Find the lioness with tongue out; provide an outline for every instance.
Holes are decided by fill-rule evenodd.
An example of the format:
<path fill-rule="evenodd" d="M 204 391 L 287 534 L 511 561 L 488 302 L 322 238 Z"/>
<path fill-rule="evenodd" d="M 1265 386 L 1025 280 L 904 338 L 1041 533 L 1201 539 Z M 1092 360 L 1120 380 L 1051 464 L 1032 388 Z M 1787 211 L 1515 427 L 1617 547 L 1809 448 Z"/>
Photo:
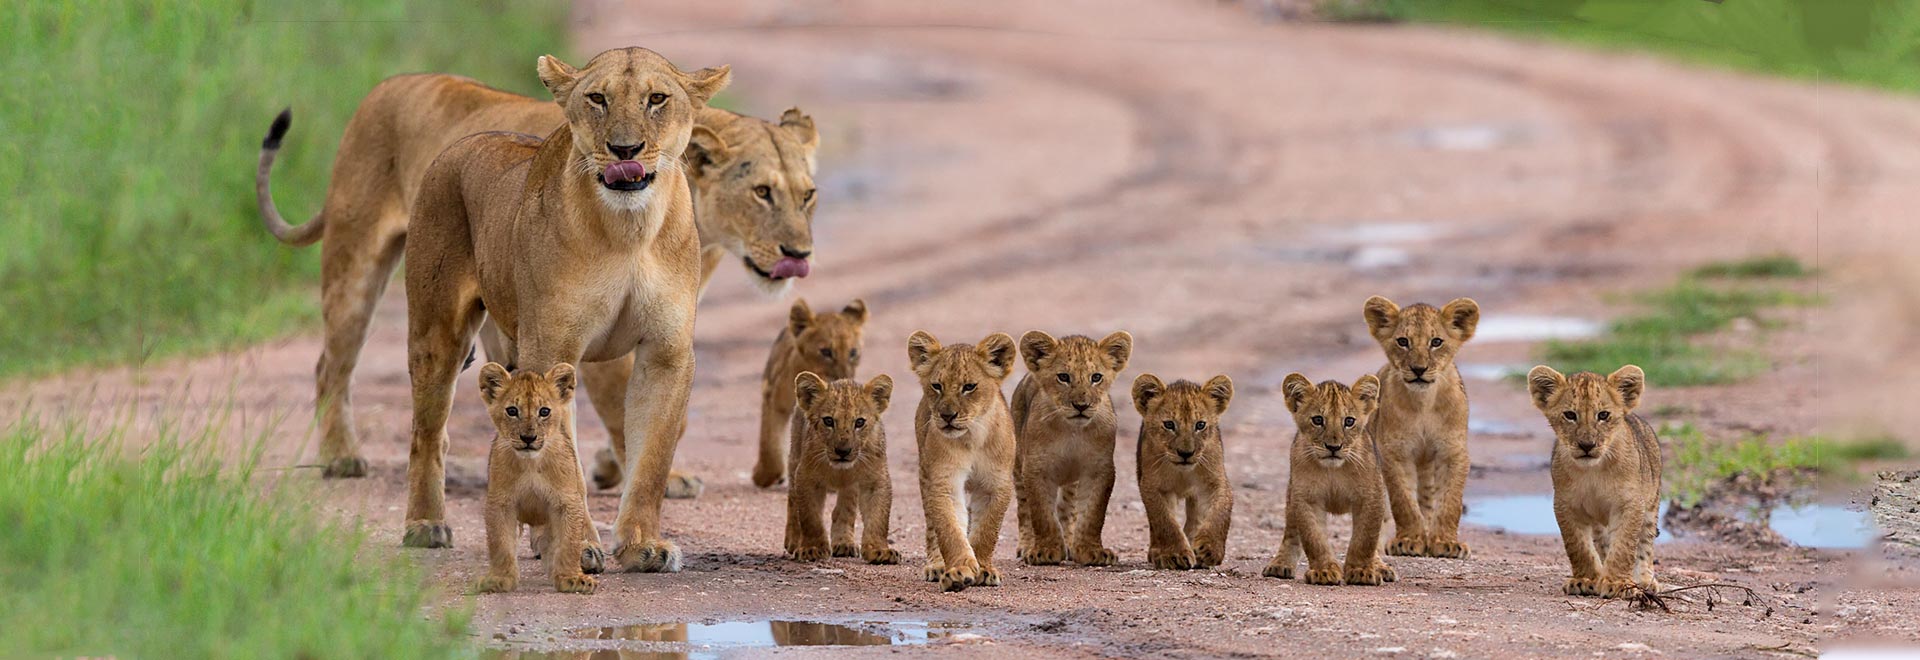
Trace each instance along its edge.
<path fill-rule="evenodd" d="M 687 406 L 693 368 L 692 333 L 702 267 L 688 184 L 679 160 L 693 136 L 695 113 L 730 80 L 725 66 L 684 73 L 652 50 L 629 48 L 603 52 L 579 70 L 549 56 L 538 60 L 538 74 L 565 112 L 567 122 L 545 138 L 506 132 L 481 133 L 460 140 L 444 150 L 423 175 L 408 229 L 405 254 L 413 408 L 405 545 L 444 548 L 453 542 L 445 520 L 443 459 L 454 384 L 480 322 L 489 316 L 514 345 L 518 369 L 543 372 L 555 364 L 610 360 L 632 352 L 636 363 L 626 389 L 625 426 L 639 441 L 628 445 L 626 484 L 615 526 L 617 563 L 626 571 L 678 571 L 680 551 L 660 536 L 659 509 Z"/>

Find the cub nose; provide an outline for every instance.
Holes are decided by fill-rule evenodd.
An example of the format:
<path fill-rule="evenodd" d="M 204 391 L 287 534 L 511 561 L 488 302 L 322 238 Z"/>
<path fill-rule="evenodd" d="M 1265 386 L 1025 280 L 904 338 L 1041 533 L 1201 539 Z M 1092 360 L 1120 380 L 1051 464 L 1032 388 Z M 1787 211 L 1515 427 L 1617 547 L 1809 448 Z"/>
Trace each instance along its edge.
<path fill-rule="evenodd" d="M 837 458 L 844 460 L 849 459 L 852 454 L 852 448 L 835 448 L 834 452 Z"/>
<path fill-rule="evenodd" d="M 1339 445 L 1330 445 L 1323 445 L 1330 455 L 1338 455 L 1343 447 Z"/>
<path fill-rule="evenodd" d="M 1090 404 L 1084 404 L 1076 403 L 1072 405 L 1076 412 L 1080 413 L 1084 413 L 1090 408 Z"/>
<path fill-rule="evenodd" d="M 1190 460 L 1196 452 L 1192 450 L 1176 450 L 1177 455 L 1183 460 Z"/>
<path fill-rule="evenodd" d="M 940 416 L 942 420 L 950 424 L 956 419 L 958 413 L 941 413 Z"/>
<path fill-rule="evenodd" d="M 537 435 L 520 435 L 519 438 L 524 445 L 532 445 L 537 439 Z"/>
<path fill-rule="evenodd" d="M 646 144 L 642 142 L 634 145 L 618 145 L 611 143 L 607 143 L 606 147 L 615 157 L 621 160 L 631 160 L 638 155 Z"/>
<path fill-rule="evenodd" d="M 1411 368 L 1411 370 L 1416 377 L 1421 377 L 1427 372 L 1429 368 L 1425 366 L 1416 366 Z"/>
<path fill-rule="evenodd" d="M 1580 442 L 1576 445 L 1581 452 L 1590 454 L 1597 447 L 1596 443 L 1586 442 Z"/>
<path fill-rule="evenodd" d="M 811 254 L 811 249 L 797 249 L 784 244 L 780 246 L 780 251 L 783 256 L 799 259 L 807 259 Z"/>

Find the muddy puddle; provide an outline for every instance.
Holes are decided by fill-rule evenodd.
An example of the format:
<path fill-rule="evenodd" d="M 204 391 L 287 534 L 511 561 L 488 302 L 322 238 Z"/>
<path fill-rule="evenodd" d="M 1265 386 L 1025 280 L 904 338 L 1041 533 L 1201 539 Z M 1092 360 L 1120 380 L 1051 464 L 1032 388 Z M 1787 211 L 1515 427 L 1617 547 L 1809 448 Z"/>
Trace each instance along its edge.
<path fill-rule="evenodd" d="M 913 620 L 891 621 L 855 621 L 838 623 L 792 620 L 752 620 L 705 623 L 648 623 L 573 629 L 564 641 L 547 642 L 542 646 L 561 647 L 536 650 L 490 649 L 482 654 L 483 660 L 538 659 L 607 660 L 629 659 L 690 659 L 713 658 L 743 650 L 801 646 L 872 646 L 919 645 L 961 634 L 971 626 L 963 623 Z"/>
<path fill-rule="evenodd" d="M 1473 341 L 1481 343 L 1504 342 L 1528 342 L 1552 340 L 1572 340 L 1593 338 L 1605 331 L 1606 324 L 1596 321 L 1574 317 L 1534 315 L 1507 315 L 1495 314 L 1484 316 L 1477 326 Z"/>
<path fill-rule="evenodd" d="M 1835 504 L 1811 503 L 1807 504 L 1780 504 L 1734 512 L 1734 517 L 1755 525 L 1763 524 L 1784 539 L 1802 547 L 1840 549 L 1866 548 L 1881 535 L 1867 512 L 1854 510 Z M 1501 529 L 1517 534 L 1556 535 L 1560 532 L 1552 509 L 1552 496 L 1543 494 L 1467 497 L 1467 509 L 1463 523 Z M 1677 538 L 1663 521 L 1657 543 L 1673 542 Z M 1661 519 L 1666 520 L 1667 504 L 1661 505 Z"/>

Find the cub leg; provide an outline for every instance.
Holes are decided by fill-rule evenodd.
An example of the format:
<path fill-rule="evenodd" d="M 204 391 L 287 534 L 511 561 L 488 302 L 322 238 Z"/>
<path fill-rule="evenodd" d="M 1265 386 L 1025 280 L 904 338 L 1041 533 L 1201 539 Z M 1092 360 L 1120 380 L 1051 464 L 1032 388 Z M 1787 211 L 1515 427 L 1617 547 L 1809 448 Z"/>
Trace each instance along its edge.
<path fill-rule="evenodd" d="M 788 495 L 789 503 L 790 529 L 794 537 L 789 540 L 791 557 L 798 561 L 809 562 L 826 558 L 830 552 L 827 535 L 822 519 L 826 490 L 815 483 L 800 483 L 796 480 Z"/>
<path fill-rule="evenodd" d="M 1611 528 L 1608 533 L 1611 543 L 1606 550 L 1598 590 L 1601 597 L 1616 598 L 1629 596 L 1644 586 L 1652 588 L 1650 561 L 1652 540 L 1646 517 L 1623 512 L 1614 516 Z M 1650 579 L 1643 583 L 1635 579 L 1636 575 L 1644 571 Z"/>
<path fill-rule="evenodd" d="M 1289 506 L 1286 516 L 1287 529 L 1283 533 L 1283 537 L 1290 536 L 1301 546 L 1307 561 L 1308 569 L 1304 577 L 1309 584 L 1329 585 L 1340 584 L 1343 579 L 1341 566 L 1334 558 L 1325 531 L 1325 518 L 1315 505 L 1307 504 L 1303 506 Z"/>
<path fill-rule="evenodd" d="M 1564 547 L 1569 559 L 1572 576 L 1564 586 L 1564 591 L 1567 595 L 1580 596 L 1599 595 L 1599 565 L 1595 551 L 1593 530 L 1574 521 L 1566 506 L 1556 498 L 1555 509 L 1556 519 L 1561 532 Z"/>
<path fill-rule="evenodd" d="M 591 524 L 582 502 L 563 497 L 557 497 L 547 527 L 554 536 L 546 562 L 558 593 L 592 594 L 598 584 L 595 579 L 583 573 L 582 567 L 583 559 L 589 552 L 590 545 L 580 531 L 584 528 L 591 531 Z"/>
<path fill-rule="evenodd" d="M 1397 575 L 1380 557 L 1379 552 L 1381 531 L 1384 526 L 1387 506 L 1384 495 L 1377 489 L 1364 489 L 1362 500 L 1353 513 L 1353 532 L 1349 542 L 1345 567 L 1345 576 L 1347 584 L 1376 585 L 1397 580 Z"/>
<path fill-rule="evenodd" d="M 1195 512 L 1192 503 L 1197 497 L 1189 502 L 1189 526 L 1193 524 L 1193 516 L 1197 513 L 1202 521 L 1191 536 L 1196 568 L 1208 568 L 1219 565 L 1225 558 L 1224 551 L 1231 521 L 1232 499 L 1230 485 L 1223 483 L 1214 484 L 1201 510 Z"/>
<path fill-rule="evenodd" d="M 962 493 L 950 479 L 932 478 L 922 473 L 922 499 L 927 528 L 929 562 L 926 567 L 926 575 L 929 580 L 939 582 L 945 591 L 960 591 L 979 582 L 980 567 L 968 545 L 967 534 L 961 515 L 963 510 Z"/>
<path fill-rule="evenodd" d="M 855 542 L 855 525 L 858 509 L 858 499 L 852 487 L 838 490 L 836 495 L 831 524 L 831 555 L 837 557 L 851 557 L 859 555 L 859 548 Z"/>
<path fill-rule="evenodd" d="M 1470 558 L 1470 548 L 1459 540 L 1458 535 L 1460 520 L 1464 511 L 1464 491 L 1470 470 L 1470 462 L 1465 446 L 1465 433 L 1463 429 L 1456 439 L 1441 445 L 1453 449 L 1442 449 L 1436 460 L 1435 474 L 1442 479 L 1435 495 L 1434 514 L 1428 518 L 1427 556 L 1463 559 Z"/>
<path fill-rule="evenodd" d="M 1021 505 L 1019 512 L 1021 535 L 1025 551 L 1020 558 L 1029 565 L 1057 565 L 1065 559 L 1066 551 L 1058 516 L 1059 500 L 1059 486 L 1043 470 L 1034 469 L 1032 462 L 1027 462 L 1028 474 L 1022 475 L 1016 483 Z"/>
<path fill-rule="evenodd" d="M 897 564 L 900 560 L 900 553 L 891 547 L 889 539 L 890 525 L 890 513 L 892 498 L 890 480 L 883 471 L 868 487 L 862 490 L 859 499 L 862 530 L 861 557 L 870 564 Z"/>
<path fill-rule="evenodd" d="M 1103 545 L 1103 532 L 1106 513 L 1115 478 L 1113 469 L 1109 466 L 1082 478 L 1063 492 L 1062 509 L 1071 511 L 1071 515 L 1062 515 L 1063 521 L 1068 521 L 1074 531 L 1074 539 L 1070 555 L 1073 561 L 1084 566 L 1106 566 L 1117 562 L 1117 554 Z"/>
<path fill-rule="evenodd" d="M 993 564 L 993 558 L 1005 516 L 1014 498 L 1013 483 L 1007 478 L 1012 475 L 994 475 L 988 479 L 970 481 L 969 518 L 971 523 L 970 544 L 975 559 L 979 566 L 979 586 L 999 586 L 1001 582 L 1000 575 Z"/>
<path fill-rule="evenodd" d="M 482 593 L 509 592 L 516 590 L 518 573 L 514 551 L 519 539 L 521 523 L 517 518 L 510 502 L 494 502 L 490 497 L 485 512 L 485 531 L 487 539 L 489 567 L 488 574 L 479 581 L 477 588 Z M 504 491 L 508 484 L 499 484 Z"/>
<path fill-rule="evenodd" d="M 1262 572 L 1263 576 L 1291 580 L 1303 553 L 1302 543 L 1299 539 L 1299 527 L 1288 521 L 1284 530 L 1281 546 L 1267 567 Z M 1294 507 L 1288 506 L 1289 511 Z"/>
<path fill-rule="evenodd" d="M 1186 570 L 1194 567 L 1194 554 L 1188 542 L 1188 538 L 1176 520 L 1175 507 L 1180 504 L 1169 494 L 1143 486 L 1141 493 L 1149 524 L 1150 544 L 1148 559 L 1155 568 L 1164 569 Z"/>
<path fill-rule="evenodd" d="M 1418 506 L 1415 494 L 1416 482 L 1414 461 L 1403 451 L 1391 451 L 1387 442 L 1381 442 L 1381 467 L 1391 513 L 1395 526 L 1395 534 L 1387 549 L 1388 555 L 1421 556 L 1426 554 L 1425 534 L 1427 522 Z"/>

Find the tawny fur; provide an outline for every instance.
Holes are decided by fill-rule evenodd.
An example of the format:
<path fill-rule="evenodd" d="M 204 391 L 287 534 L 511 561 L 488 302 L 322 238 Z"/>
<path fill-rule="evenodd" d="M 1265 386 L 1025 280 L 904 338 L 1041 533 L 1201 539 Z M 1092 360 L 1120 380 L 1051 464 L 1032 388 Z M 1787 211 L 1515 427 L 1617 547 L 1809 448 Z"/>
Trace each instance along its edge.
<path fill-rule="evenodd" d="M 1167 385 L 1150 373 L 1137 377 L 1131 389 L 1134 403 L 1142 418 L 1137 449 L 1137 478 L 1149 525 L 1149 561 L 1155 568 L 1181 570 L 1216 566 L 1224 560 L 1233 503 L 1232 488 L 1224 468 L 1224 450 L 1219 422 L 1233 396 L 1233 382 L 1225 375 L 1215 376 L 1203 385 L 1183 380 Z"/>
<path fill-rule="evenodd" d="M 1004 333 L 991 334 L 976 345 L 959 344 L 943 347 L 931 334 L 918 330 L 908 340 L 908 361 L 924 389 L 915 414 L 916 441 L 919 451 L 919 479 L 925 518 L 928 561 L 923 576 L 951 592 L 974 586 L 998 586 L 1002 579 L 992 560 L 1006 512 L 1014 497 L 1013 474 L 1015 439 L 1008 407 L 1001 388 L 1016 356 L 1012 338 Z"/>
<path fill-rule="evenodd" d="M 812 372 L 828 380 L 852 379 L 856 375 L 868 312 L 863 300 L 854 300 L 837 313 L 815 314 L 803 298 L 792 304 L 788 322 L 775 338 L 763 373 L 761 397 L 761 421 L 758 456 L 752 475 L 753 482 L 762 489 L 779 483 L 786 475 L 788 447 L 782 436 L 795 409 L 795 377 L 804 372 Z"/>
<path fill-rule="evenodd" d="M 1365 302 L 1362 312 L 1372 337 L 1381 345 L 1389 362 L 1376 374 L 1382 385 L 1381 400 L 1370 429 L 1377 445 L 1395 529 L 1387 554 L 1468 559 L 1471 550 L 1458 539 L 1459 522 L 1464 510 L 1464 490 L 1470 467 L 1467 443 L 1468 397 L 1454 362 L 1456 353 L 1473 335 L 1479 319 L 1479 305 L 1469 298 L 1455 299 L 1439 309 L 1421 303 L 1402 309 L 1384 297 L 1374 296 Z"/>
<path fill-rule="evenodd" d="M 1332 380 L 1313 385 L 1305 376 L 1295 373 L 1285 377 L 1281 388 L 1286 406 L 1296 421 L 1297 433 L 1292 444 L 1282 547 L 1262 573 L 1269 577 L 1291 579 L 1304 552 L 1309 567 L 1303 578 L 1310 584 L 1376 585 L 1396 580 L 1396 573 L 1380 557 L 1380 540 L 1388 509 L 1376 451 L 1367 425 L 1377 405 L 1381 385 L 1375 375 L 1362 376 L 1351 387 Z M 1336 561 L 1327 537 L 1328 516 L 1352 514 L 1353 528 L 1344 564 Z"/>
<path fill-rule="evenodd" d="M 789 491 L 785 549 L 789 557 L 801 561 L 815 561 L 828 557 L 860 557 L 872 564 L 898 564 L 901 555 L 890 546 L 889 535 L 892 494 L 886 451 L 886 435 L 880 416 L 888 407 L 894 384 L 889 376 L 878 375 L 864 385 L 848 378 L 829 382 L 814 372 L 801 372 L 790 387 L 796 394 L 798 413 L 792 416 L 790 465 L 793 482 Z M 829 493 L 835 496 L 830 537 L 822 522 L 822 508 Z M 861 529 L 860 542 L 854 542 L 856 519 Z"/>
<path fill-rule="evenodd" d="M 1627 364 L 1606 377 L 1585 371 L 1565 376 L 1545 365 L 1533 367 L 1528 376 L 1530 396 L 1557 436 L 1551 461 L 1555 513 L 1573 574 L 1563 589 L 1569 595 L 1613 598 L 1660 588 L 1652 570 L 1661 482 L 1661 450 L 1653 427 L 1633 412 L 1643 397 L 1646 376 L 1639 367 Z"/>
<path fill-rule="evenodd" d="M 1017 557 L 1031 565 L 1052 565 L 1068 560 L 1087 566 L 1113 565 L 1118 556 L 1101 542 L 1106 513 L 1115 480 L 1116 417 L 1110 395 L 1110 386 L 1129 361 L 1134 341 L 1128 332 L 1115 332 L 1098 341 L 1078 334 L 1058 339 L 1036 329 L 1022 336 L 1019 347 L 1028 371 L 1017 386 L 1010 407 L 1017 440 L 1015 472 L 1019 530 Z"/>
<path fill-rule="evenodd" d="M 686 73 L 651 51 L 634 48 L 604 52 L 580 70 L 543 56 L 538 71 L 569 120 L 544 140 L 517 133 L 480 133 L 449 146 L 423 176 L 406 242 L 409 372 L 412 378 L 414 415 L 405 544 L 438 548 L 452 544 L 444 507 L 445 427 L 457 374 L 484 314 L 515 344 L 516 368 L 540 371 L 556 364 L 611 360 L 635 352 L 636 367 L 626 387 L 625 423 L 645 441 L 629 448 L 627 480 L 615 526 L 618 562 L 625 571 L 678 571 L 679 549 L 660 536 L 660 503 L 685 415 L 693 368 L 692 333 L 701 269 L 689 190 L 679 160 L 693 130 L 693 114 L 730 79 L 725 67 Z M 637 158 L 655 178 L 643 191 L 613 191 L 599 177 L 614 160 L 609 144 L 640 145 Z"/>
<path fill-rule="evenodd" d="M 477 586 L 480 592 L 510 592 L 516 590 L 518 573 L 515 551 L 522 524 L 547 528 L 552 535 L 544 556 L 557 592 L 593 593 L 597 581 L 581 572 L 583 564 L 599 565 L 601 557 L 586 535 L 595 534 L 586 508 L 585 489 L 574 440 L 571 408 L 575 384 L 574 368 L 568 364 L 557 364 L 545 374 L 524 370 L 511 376 L 502 364 L 488 363 L 479 372 L 479 390 L 497 431 L 489 455 L 484 517 L 490 570 Z"/>

